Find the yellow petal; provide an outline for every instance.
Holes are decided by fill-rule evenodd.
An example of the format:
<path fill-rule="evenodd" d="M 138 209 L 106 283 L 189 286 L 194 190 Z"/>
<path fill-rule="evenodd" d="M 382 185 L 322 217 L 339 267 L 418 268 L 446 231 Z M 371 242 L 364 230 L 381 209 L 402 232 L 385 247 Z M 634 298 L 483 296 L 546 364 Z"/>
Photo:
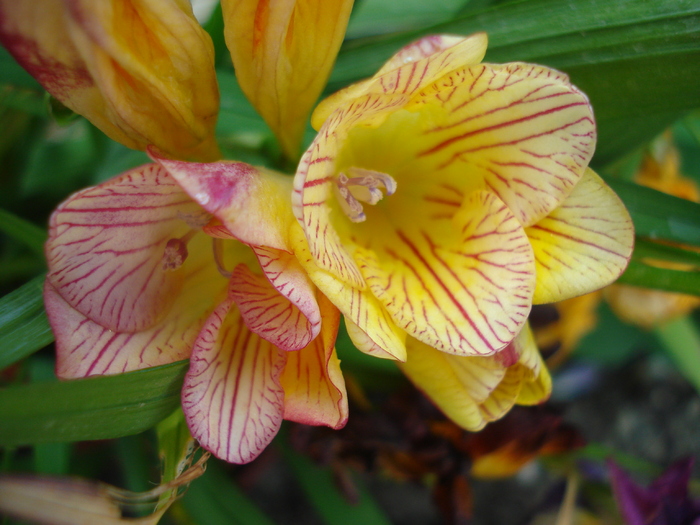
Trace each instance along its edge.
<path fill-rule="evenodd" d="M 190 368 L 183 383 L 182 400 L 183 408 L 190 431 L 203 447 L 219 458 L 234 463 L 247 463 L 256 458 L 269 443 L 279 430 L 283 415 L 284 394 L 279 379 L 286 361 L 286 353 L 248 330 L 233 303 L 234 299 L 230 296 L 218 306 L 206 321 L 193 347 Z"/>
<path fill-rule="evenodd" d="M 408 338 L 408 357 L 405 363 L 399 365 L 408 378 L 420 389 L 456 424 L 468 430 L 479 430 L 491 419 L 480 407 L 498 387 L 506 375 L 507 369 L 494 357 L 469 357 L 457 356 L 438 351 L 416 340 Z"/>
<path fill-rule="evenodd" d="M 360 242 L 367 241 L 371 249 L 358 248 L 355 256 L 372 291 L 388 310 L 397 324 L 415 338 L 437 349 L 457 355 L 491 355 L 504 348 L 520 331 L 528 315 L 535 283 L 534 258 L 523 228 L 506 206 L 493 194 L 486 192 L 474 192 L 467 196 L 451 221 L 411 214 L 411 209 L 423 209 L 426 213 L 431 209 L 419 202 L 393 211 L 390 225 L 377 225 L 379 217 L 371 216 L 367 222 L 368 232 L 356 233 Z"/>
<path fill-rule="evenodd" d="M 213 67 L 213 47 L 210 38 L 195 20 L 188 2 L 163 2 L 159 0 L 134 1 L 108 0 L 97 2 L 82 0 L 66 3 L 56 0 L 42 0 L 23 2 L 0 1 L 0 39 L 20 63 L 54 96 L 71 109 L 85 116 L 110 137 L 132 148 L 144 149 L 151 143 L 175 157 L 214 160 L 220 154 L 213 135 L 218 108 L 218 89 Z"/>
<path fill-rule="evenodd" d="M 550 374 L 538 349 L 532 331 L 527 323 L 514 342 L 515 349 L 519 356 L 518 363 L 514 366 L 522 368 L 522 375 L 521 388 L 516 399 L 516 403 L 520 405 L 533 405 L 541 403 L 547 400 L 551 396 L 552 383 Z"/>
<path fill-rule="evenodd" d="M 287 353 L 287 363 L 280 379 L 285 395 L 284 419 L 312 425 L 326 425 L 336 429 L 344 426 L 348 417 L 347 397 L 344 379 L 340 369 L 340 364 L 334 346 L 340 320 L 339 311 L 320 293 L 319 303 L 323 316 L 321 333 L 303 350 Z"/>
<path fill-rule="evenodd" d="M 523 329 L 507 348 L 493 356 L 462 357 L 441 352 L 410 338 L 408 342 L 408 360 L 399 365 L 406 375 L 453 421 L 467 430 L 479 430 L 487 423 L 503 417 L 515 404 L 534 404 L 544 402 L 551 391 L 551 380 L 537 349 L 529 326 L 525 325 Z"/>
<path fill-rule="evenodd" d="M 606 286 L 619 277 L 626 267 L 632 252 L 634 240 L 633 224 L 627 211 L 618 197 L 592 170 L 588 169 L 569 197 L 561 205 L 545 218 L 526 230 L 534 250 L 537 268 L 537 284 L 533 303 L 546 303 L 559 301 L 587 293 Z"/>
<path fill-rule="evenodd" d="M 341 312 L 345 317 L 347 327 L 354 344 L 362 351 L 375 356 L 403 361 L 406 357 L 405 341 L 406 333 L 397 327 L 386 310 L 370 292 L 352 287 L 317 266 L 311 256 L 303 233 L 300 227 L 294 223 L 290 236 L 294 245 L 294 253 L 312 281 Z"/>
<path fill-rule="evenodd" d="M 487 33 L 477 33 L 466 37 L 443 35 L 433 35 L 425 37 L 409 44 L 393 55 L 373 77 L 345 88 L 324 99 L 316 108 L 312 116 L 312 124 L 317 131 L 323 123 L 333 111 L 348 101 L 370 91 L 383 92 L 389 86 L 402 86 L 406 93 L 412 93 L 431 83 L 455 69 L 478 64 L 484 57 L 487 45 Z M 407 83 L 402 85 L 401 78 Z M 384 77 L 378 82 L 379 77 Z"/>
<path fill-rule="evenodd" d="M 243 91 L 279 138 L 283 149 L 290 159 L 297 158 L 307 117 L 325 84 L 343 39 L 353 2 L 349 0 L 284 0 L 272 2 L 268 0 L 222 0 L 225 23 L 225 37 L 234 65 L 238 81 Z"/>
<path fill-rule="evenodd" d="M 595 148 L 595 126 L 591 107 L 585 96 L 569 83 L 568 77 L 551 69 L 527 64 L 514 63 L 502 65 L 484 64 L 456 70 L 417 93 L 403 111 L 397 111 L 377 129 L 356 129 L 342 156 L 338 168 L 353 165 L 388 173 L 398 182 L 399 190 L 407 185 L 449 184 L 463 191 L 485 189 L 494 193 L 505 203 L 524 226 L 528 226 L 549 213 L 568 195 L 583 174 Z M 391 140 L 392 147 L 388 149 L 383 141 Z M 386 151 L 384 160 L 376 157 Z"/>

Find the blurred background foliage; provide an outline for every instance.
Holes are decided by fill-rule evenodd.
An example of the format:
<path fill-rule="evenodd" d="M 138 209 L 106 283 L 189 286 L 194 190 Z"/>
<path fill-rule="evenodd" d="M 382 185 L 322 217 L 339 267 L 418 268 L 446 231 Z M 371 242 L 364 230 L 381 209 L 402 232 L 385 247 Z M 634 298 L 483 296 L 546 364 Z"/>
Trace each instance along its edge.
<path fill-rule="evenodd" d="M 356 523 L 556 523 L 620 523 L 604 461 L 609 458 L 647 482 L 681 457 L 700 454 L 700 317 L 690 296 L 700 296 L 700 205 L 667 186 L 641 187 L 639 178 L 655 162 L 660 176 L 700 182 L 700 4 L 692 0 L 523 0 L 512 2 L 493 0 L 358 0 L 327 93 L 374 73 L 397 48 L 427 33 L 489 33 L 488 62 L 528 61 L 559 68 L 592 99 L 600 136 L 593 164 L 626 203 L 634 219 L 638 242 L 629 268 L 619 282 L 639 288 L 686 294 L 685 299 L 650 299 L 638 295 L 633 301 L 673 302 L 674 315 L 643 321 L 627 318 L 616 289 L 572 304 L 536 308 L 532 317 L 544 354 L 554 369 L 554 398 L 545 408 L 518 409 L 501 423 L 490 425 L 482 439 L 451 426 L 385 361 L 364 357 L 342 333 L 337 343 L 352 400 L 349 427 L 339 432 L 288 425 L 264 455 L 248 466 L 234 467 L 210 460 L 207 472 L 193 483 L 162 521 L 175 524 Z M 160 477 L 159 450 L 167 462 L 183 454 L 177 433 L 157 426 L 177 409 L 186 362 L 115 376 L 58 383 L 53 375 L 53 347 L 41 295 L 44 271 L 43 245 L 50 210 L 73 192 L 148 161 L 145 155 L 119 145 L 53 100 L 4 50 L 0 50 L 0 367 L 0 471 L 86 476 L 137 491 L 149 490 Z M 289 171 L 269 130 L 241 94 L 223 41 L 221 12 L 216 4 L 205 24 L 215 43 L 222 105 L 217 132 L 225 157 Z M 699 487 L 690 482 L 691 496 Z"/>

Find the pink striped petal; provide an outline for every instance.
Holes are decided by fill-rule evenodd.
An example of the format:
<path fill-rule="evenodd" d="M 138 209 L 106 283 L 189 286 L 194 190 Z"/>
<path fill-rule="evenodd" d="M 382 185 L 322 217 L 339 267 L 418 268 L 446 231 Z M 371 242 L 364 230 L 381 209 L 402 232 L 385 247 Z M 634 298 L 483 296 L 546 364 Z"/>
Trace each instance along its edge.
<path fill-rule="evenodd" d="M 280 428 L 284 410 L 284 393 L 280 383 L 280 377 L 286 361 L 286 353 L 248 330 L 234 304 L 233 295 L 229 294 L 228 298 L 219 305 L 206 321 L 194 345 L 190 366 L 182 389 L 182 404 L 190 431 L 203 447 L 219 458 L 234 463 L 246 463 L 255 459 L 270 442 Z"/>
<path fill-rule="evenodd" d="M 49 266 L 48 281 L 71 307 L 105 328 L 116 332 L 137 331 L 153 326 L 163 318 L 182 287 L 184 267 L 188 260 L 187 235 L 192 234 L 208 220 L 207 216 L 162 168 L 149 164 L 132 170 L 98 186 L 79 192 L 60 205 L 51 217 L 46 252 Z"/>
<path fill-rule="evenodd" d="M 305 348 L 297 352 L 288 352 L 287 361 L 281 380 L 285 393 L 285 404 L 284 415 L 285 419 L 311 425 L 325 425 L 336 429 L 341 428 L 346 424 L 348 416 L 347 397 L 344 380 L 334 346 L 340 319 L 339 311 L 320 293 L 319 304 L 323 313 L 323 326 L 320 334 Z"/>
<path fill-rule="evenodd" d="M 267 247 L 252 247 L 254 252 L 265 275 L 276 291 L 288 300 L 294 308 L 298 309 L 307 320 L 310 340 L 317 336 L 321 328 L 321 312 L 316 297 L 316 289 L 306 272 L 297 259 L 292 253 Z"/>
<path fill-rule="evenodd" d="M 310 321 L 299 308 L 278 292 L 265 276 L 254 274 L 246 264 L 238 264 L 232 273 L 231 280 L 231 294 L 248 329 L 281 349 L 289 351 L 304 348 L 318 333 L 320 329 L 320 315 L 316 304 L 315 324 Z"/>
<path fill-rule="evenodd" d="M 524 230 L 508 208 L 493 193 L 475 192 L 466 197 L 462 206 L 449 224 L 440 218 L 433 220 L 415 217 L 391 233 L 388 226 L 375 236 L 371 249 L 357 249 L 356 257 L 374 294 L 391 314 L 396 324 L 417 339 L 437 349 L 457 355 L 491 355 L 504 348 L 519 333 L 529 314 L 531 299 L 535 284 L 534 258 Z M 410 217 L 408 208 L 401 215 Z"/>
<path fill-rule="evenodd" d="M 357 348 L 366 353 L 379 357 L 404 361 L 406 354 L 405 343 L 406 335 L 404 331 L 398 328 L 384 308 L 370 291 L 352 287 L 317 266 L 311 255 L 303 233 L 299 227 L 294 227 L 290 238 L 295 248 L 295 255 L 309 277 L 318 288 L 344 315 L 349 334 Z"/>
<path fill-rule="evenodd" d="M 590 292 L 608 285 L 622 274 L 631 256 L 634 242 L 634 231 L 630 216 L 620 199 L 592 170 L 588 169 L 585 175 L 562 205 L 545 218 L 526 230 L 535 253 L 537 272 L 537 285 L 533 301 L 538 304 L 560 301 Z"/>
<path fill-rule="evenodd" d="M 48 280 L 45 287 L 45 304 L 50 323 L 56 337 L 57 375 L 65 379 L 125 372 L 165 364 L 189 357 L 194 340 L 211 309 L 225 294 L 226 283 L 210 260 L 208 250 L 209 239 L 201 234 L 191 241 L 192 255 L 179 274 L 183 282 L 183 287 L 168 308 L 165 316 L 154 324 L 140 331 L 113 331 L 88 318 L 70 306 Z"/>
<path fill-rule="evenodd" d="M 261 168 L 257 168 L 240 162 L 225 161 L 212 163 L 193 163 L 165 159 L 153 148 L 148 150 L 152 158 L 167 170 L 170 174 L 191 197 L 195 201 L 211 214 L 215 215 L 234 237 L 249 245 L 270 247 L 290 251 L 287 242 L 287 232 L 290 223 L 294 220 L 289 204 L 289 199 L 292 189 L 292 182 L 290 177 Z"/>

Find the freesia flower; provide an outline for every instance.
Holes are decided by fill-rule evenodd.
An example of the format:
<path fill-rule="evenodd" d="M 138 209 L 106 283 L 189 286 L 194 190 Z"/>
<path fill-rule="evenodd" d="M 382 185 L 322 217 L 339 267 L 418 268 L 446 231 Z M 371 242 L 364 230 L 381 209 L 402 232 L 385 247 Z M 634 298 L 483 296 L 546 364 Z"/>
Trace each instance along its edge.
<path fill-rule="evenodd" d="M 51 218 L 47 254 L 49 269 L 45 289 L 46 310 L 57 340 L 57 376 L 67 378 L 120 373 L 191 358 L 182 393 L 183 409 L 193 436 L 217 457 L 239 464 L 253 460 L 275 436 L 283 418 L 309 424 L 325 424 L 335 428 L 343 426 L 348 416 L 345 389 L 334 347 L 339 318 L 338 310 L 313 286 L 291 252 L 288 237 L 289 226 L 297 228 L 290 208 L 291 178 L 236 162 L 199 164 L 168 160 L 151 151 L 156 163 L 136 168 L 100 185 L 77 193 L 60 205 Z"/>
<path fill-rule="evenodd" d="M 549 395 L 549 379 L 525 322 L 532 304 L 558 301 L 602 287 L 620 276 L 631 255 L 633 240 L 632 220 L 619 199 L 588 166 L 595 146 L 596 130 L 590 103 L 564 74 L 544 67 L 520 63 L 500 65 L 480 64 L 486 49 L 485 33 L 469 37 L 431 36 L 406 47 L 389 60 L 373 78 L 344 89 L 320 104 L 311 119 L 320 132 L 303 157 L 294 182 L 294 211 L 304 233 L 295 237 L 297 255 L 317 287 L 344 313 L 349 333 L 357 347 L 370 354 L 400 360 L 403 371 L 448 415 L 466 429 L 477 429 L 500 416 L 514 403 L 537 403 Z"/>
<path fill-rule="evenodd" d="M 132 148 L 144 150 L 149 145 L 154 145 L 174 158 L 213 161 L 220 157 L 214 134 L 219 102 L 212 41 L 194 17 L 189 0 L 39 0 L 28 2 L 0 0 L 0 41 L 20 63 L 56 98 L 72 110 L 86 117 L 111 138 Z M 241 88 L 278 137 L 289 158 L 296 158 L 309 112 L 324 87 L 344 35 L 353 2 L 349 0 L 326 2 L 315 0 L 287 0 L 279 2 L 252 0 L 222 0 L 226 37 Z"/>
<path fill-rule="evenodd" d="M 238 81 L 243 91 L 280 140 L 282 148 L 289 158 L 297 159 L 308 116 L 325 85 L 345 34 L 345 30 L 354 0 L 284 0 L 272 2 L 268 0 L 222 0 L 227 45 L 230 50 Z"/>
<path fill-rule="evenodd" d="M 87 118 L 111 138 L 131 148 L 143 150 L 151 143 L 174 157 L 214 160 L 220 157 L 214 133 L 219 104 L 219 95 L 214 68 L 214 52 L 211 39 L 195 19 L 189 2 L 181 0 L 107 0 L 96 2 L 85 0 L 34 0 L 30 2 L 0 0 L 0 41 L 24 68 L 36 78 L 48 92 L 69 108 Z"/>

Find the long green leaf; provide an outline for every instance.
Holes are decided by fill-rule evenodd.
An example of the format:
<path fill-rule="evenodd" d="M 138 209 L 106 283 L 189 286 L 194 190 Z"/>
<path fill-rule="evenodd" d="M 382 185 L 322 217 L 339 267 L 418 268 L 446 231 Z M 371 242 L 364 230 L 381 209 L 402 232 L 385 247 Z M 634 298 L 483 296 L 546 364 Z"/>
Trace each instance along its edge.
<path fill-rule="evenodd" d="M 40 256 L 44 257 L 44 247 L 47 237 L 46 231 L 35 225 L 5 210 L 0 209 L 0 230 L 25 245 Z"/>
<path fill-rule="evenodd" d="M 660 340 L 664 349 L 674 362 L 679 372 L 695 387 L 696 391 L 700 392 L 700 333 L 697 326 L 690 317 L 683 317 L 656 328 L 654 332 Z"/>
<path fill-rule="evenodd" d="M 670 246 L 666 244 L 660 244 L 643 238 L 639 238 L 635 240 L 634 254 L 634 258 L 642 260 L 646 258 L 667 261 L 682 264 L 691 265 L 700 268 L 700 252 L 692 251 L 675 246 Z"/>
<path fill-rule="evenodd" d="M 636 235 L 653 239 L 663 239 L 693 245 L 700 246 L 700 204 L 682 199 L 645 187 L 632 183 L 618 180 L 607 177 L 605 180 L 624 202 L 633 218 Z"/>
<path fill-rule="evenodd" d="M 0 299 L 0 369 L 2 369 L 51 343 L 54 339 L 43 306 L 43 283 L 46 276 L 42 275 L 35 278 L 16 290 L 6 295 Z"/>
<path fill-rule="evenodd" d="M 150 428 L 169 415 L 179 405 L 181 385 L 189 362 L 182 361 L 159 367 L 111 376 L 104 376 L 61 382 L 37 383 L 12 387 L 0 391 L 0 447 L 49 442 L 62 442 L 113 438 L 138 433 Z"/>
<path fill-rule="evenodd" d="M 700 106 L 700 90 L 696 88 L 700 70 L 700 4 L 691 0 L 635 0 L 624 2 L 593 0 L 574 2 L 567 0 L 527 0 L 505 4 L 477 13 L 459 17 L 452 21 L 417 31 L 401 33 L 382 38 L 363 39 L 347 44 L 339 56 L 330 84 L 332 90 L 372 74 L 401 46 L 425 34 L 438 33 L 468 34 L 478 31 L 487 31 L 490 42 L 486 60 L 494 62 L 525 61 L 538 63 L 561 69 L 569 74 L 573 82 L 589 95 L 595 111 L 599 129 L 597 163 L 607 162 L 653 137 L 688 110 Z"/>
<path fill-rule="evenodd" d="M 648 288 L 655 288 L 667 291 L 696 295 L 700 295 L 700 271 L 691 272 L 660 268 L 648 265 L 633 259 L 629 264 L 628 268 L 618 280 L 619 283 L 626 284 Z"/>

